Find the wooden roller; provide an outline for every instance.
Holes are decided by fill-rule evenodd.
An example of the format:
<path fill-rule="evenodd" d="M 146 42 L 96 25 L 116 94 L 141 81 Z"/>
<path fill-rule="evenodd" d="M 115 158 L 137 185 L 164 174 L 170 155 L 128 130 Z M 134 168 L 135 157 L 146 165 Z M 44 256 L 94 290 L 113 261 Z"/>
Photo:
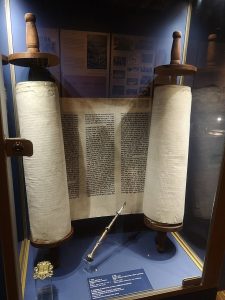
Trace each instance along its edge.
<path fill-rule="evenodd" d="M 15 53 L 9 55 L 8 58 L 9 63 L 20 66 L 33 68 L 35 67 L 42 68 L 54 66 L 59 64 L 59 58 L 55 54 L 40 52 L 39 47 L 39 39 L 37 29 L 35 24 L 37 19 L 33 13 L 25 13 L 26 29 L 26 44 L 27 52 Z M 53 253 L 55 257 L 58 252 L 58 247 L 67 240 L 71 238 L 74 231 L 72 226 L 71 230 L 66 237 L 54 243 L 50 243 L 46 244 L 45 242 L 40 240 L 34 242 L 31 237 L 31 244 L 35 247 L 51 248 L 51 253 Z"/>
<path fill-rule="evenodd" d="M 9 55 L 8 58 L 9 63 L 20 66 L 29 67 L 39 66 L 40 67 L 50 67 L 59 64 L 59 59 L 55 54 L 40 52 L 39 49 L 39 41 L 38 34 L 35 23 L 36 22 L 36 18 L 34 14 L 30 13 L 26 13 L 25 15 L 26 27 L 26 42 L 27 52 L 18 53 L 14 53 Z"/>
<path fill-rule="evenodd" d="M 180 60 L 181 54 L 181 45 L 180 40 L 182 35 L 180 31 L 175 31 L 172 36 L 173 40 L 171 50 L 171 57 L 170 64 L 166 65 L 157 66 L 154 70 L 155 74 L 161 76 L 169 76 L 171 80 L 170 79 L 170 84 L 176 84 L 177 80 L 177 76 L 189 75 L 193 75 L 197 72 L 197 68 L 195 66 L 187 64 L 180 64 L 181 58 Z M 178 231 L 182 229 L 183 223 L 176 224 L 172 224 L 160 223 L 153 220 L 145 216 L 144 219 L 144 224 L 149 228 L 156 231 L 157 235 L 155 240 L 157 249 L 159 252 L 163 252 L 166 250 L 167 238 L 167 232 L 173 232 Z"/>

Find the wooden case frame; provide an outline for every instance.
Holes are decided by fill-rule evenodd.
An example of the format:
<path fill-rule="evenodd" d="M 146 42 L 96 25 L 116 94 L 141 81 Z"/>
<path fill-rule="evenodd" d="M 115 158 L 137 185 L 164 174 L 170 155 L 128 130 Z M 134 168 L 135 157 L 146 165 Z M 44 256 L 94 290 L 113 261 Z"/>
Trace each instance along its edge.
<path fill-rule="evenodd" d="M 18 254 L 17 247 L 17 232 L 16 228 L 13 195 L 13 190 L 11 180 L 10 163 L 5 150 L 5 138 L 3 130 L 2 116 L 0 110 L 0 197 L 0 227 L 1 247 L 4 265 L 5 285 L 7 296 L 7 300 L 22 300 L 23 280 L 21 280 Z M 224 154 L 217 191 L 211 223 L 207 248 L 202 277 L 202 281 L 195 286 L 194 284 L 186 287 L 183 286 L 160 290 L 141 293 L 127 297 L 122 297 L 119 299 L 141 299 L 145 300 L 158 299 L 166 299 L 175 296 L 201 292 L 213 289 L 216 289 L 224 257 L 225 249 L 225 236 L 224 236 L 225 220 L 225 154 Z M 28 249 L 27 244 L 29 243 L 26 239 L 22 245 L 23 252 L 27 255 Z M 22 257 L 21 262 L 21 266 L 27 263 Z"/>

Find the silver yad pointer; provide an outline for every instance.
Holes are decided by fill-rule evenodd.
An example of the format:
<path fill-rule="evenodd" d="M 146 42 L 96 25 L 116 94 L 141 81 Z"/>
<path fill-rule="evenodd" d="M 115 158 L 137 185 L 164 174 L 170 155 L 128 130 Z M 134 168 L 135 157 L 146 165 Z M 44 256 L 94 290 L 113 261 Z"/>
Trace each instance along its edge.
<path fill-rule="evenodd" d="M 116 214 L 110 223 L 106 228 L 105 226 L 105 229 L 101 236 L 98 240 L 93 248 L 93 250 L 86 256 L 86 260 L 89 262 L 92 262 L 94 259 L 94 255 L 97 249 L 110 230 L 112 226 L 116 220 L 119 215 L 120 215 L 126 204 L 126 202 L 124 202 L 122 206 L 116 213 Z"/>

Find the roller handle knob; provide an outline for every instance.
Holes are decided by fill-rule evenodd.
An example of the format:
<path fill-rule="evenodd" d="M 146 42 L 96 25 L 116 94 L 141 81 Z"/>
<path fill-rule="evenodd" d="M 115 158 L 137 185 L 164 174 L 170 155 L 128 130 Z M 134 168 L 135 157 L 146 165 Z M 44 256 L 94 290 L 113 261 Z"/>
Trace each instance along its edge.
<path fill-rule="evenodd" d="M 26 27 L 26 40 L 27 52 L 31 53 L 35 53 L 39 52 L 39 41 L 38 34 L 35 23 L 36 22 L 36 18 L 34 14 L 30 13 L 26 13 L 25 15 Z"/>
<path fill-rule="evenodd" d="M 170 64 L 180 64 L 181 50 L 181 48 L 180 39 L 182 35 L 180 31 L 177 31 L 173 32 L 173 41 L 171 51 L 171 59 Z"/>

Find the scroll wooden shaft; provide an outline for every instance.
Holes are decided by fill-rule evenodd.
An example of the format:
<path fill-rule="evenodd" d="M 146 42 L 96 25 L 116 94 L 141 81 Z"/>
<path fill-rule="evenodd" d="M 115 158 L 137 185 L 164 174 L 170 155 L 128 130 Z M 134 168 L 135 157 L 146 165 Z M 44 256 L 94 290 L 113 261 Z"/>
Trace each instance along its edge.
<path fill-rule="evenodd" d="M 36 22 L 36 18 L 34 14 L 30 13 L 26 13 L 25 15 L 26 27 L 26 41 L 27 51 L 30 53 L 35 53 L 39 52 L 39 40 L 37 31 L 35 23 Z"/>
<path fill-rule="evenodd" d="M 182 36 L 180 31 L 177 31 L 173 32 L 173 41 L 171 51 L 171 59 L 170 64 L 180 64 L 181 49 L 180 40 L 181 36 Z"/>

